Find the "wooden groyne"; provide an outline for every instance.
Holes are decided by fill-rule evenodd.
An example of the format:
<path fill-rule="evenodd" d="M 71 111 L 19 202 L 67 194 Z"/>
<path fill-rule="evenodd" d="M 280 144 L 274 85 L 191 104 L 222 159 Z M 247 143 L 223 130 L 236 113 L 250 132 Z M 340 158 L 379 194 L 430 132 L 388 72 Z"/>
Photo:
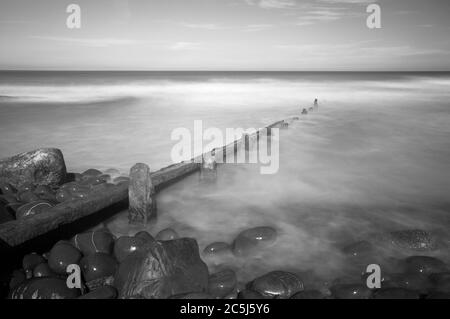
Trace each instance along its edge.
<path fill-rule="evenodd" d="M 117 185 L 107 185 L 110 187 L 100 187 L 94 191 L 85 198 L 67 201 L 34 216 L 20 220 L 16 220 L 0 224 L 0 239 L 3 245 L 12 248 L 20 245 L 52 231 L 109 208 L 121 204 L 124 206 L 128 203 L 128 183 L 121 183 Z M 202 158 L 208 154 L 204 154 L 199 158 L 194 158 L 189 161 L 183 162 L 169 166 L 152 173 L 151 178 L 157 192 L 168 186 L 193 173 L 199 171 L 202 165 Z M 296 116 L 288 119 L 276 122 L 250 135 L 245 135 L 231 143 L 215 150 L 218 153 L 226 154 L 233 151 L 236 152 L 237 146 L 241 143 L 245 143 L 247 138 L 252 138 L 259 135 L 261 130 L 275 128 L 286 128 L 289 122 L 298 119 Z"/>

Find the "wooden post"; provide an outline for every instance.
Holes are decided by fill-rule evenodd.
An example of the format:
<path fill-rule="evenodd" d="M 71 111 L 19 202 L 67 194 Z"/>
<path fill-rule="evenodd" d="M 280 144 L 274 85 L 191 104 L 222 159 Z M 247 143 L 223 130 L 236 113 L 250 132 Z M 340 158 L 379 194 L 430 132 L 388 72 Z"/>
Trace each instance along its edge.
<path fill-rule="evenodd" d="M 213 149 L 210 154 L 210 156 L 203 156 L 203 160 L 200 173 L 200 179 L 203 180 L 215 180 L 217 177 L 217 163 L 215 157 L 215 153 L 216 153 L 215 149 Z"/>
<path fill-rule="evenodd" d="M 156 217 L 156 208 L 155 189 L 150 174 L 150 169 L 146 164 L 138 163 L 133 166 L 130 171 L 129 198 L 129 220 L 130 224 L 133 223 L 147 224 L 149 220 Z"/>

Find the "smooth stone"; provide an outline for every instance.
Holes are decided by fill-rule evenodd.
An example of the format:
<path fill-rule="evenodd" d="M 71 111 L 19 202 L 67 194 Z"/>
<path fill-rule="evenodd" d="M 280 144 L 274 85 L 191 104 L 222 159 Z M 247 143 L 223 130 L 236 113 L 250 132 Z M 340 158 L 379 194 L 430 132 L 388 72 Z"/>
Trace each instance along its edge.
<path fill-rule="evenodd" d="M 48 201 L 42 200 L 36 200 L 38 201 L 31 202 L 19 207 L 16 212 L 16 219 L 19 220 L 32 216 L 34 216 L 42 213 L 54 207 L 54 205 Z"/>
<path fill-rule="evenodd" d="M 174 295 L 169 297 L 168 299 L 186 299 L 201 300 L 214 299 L 214 297 L 206 293 L 200 292 L 193 292 L 195 293 L 190 293 Z"/>
<path fill-rule="evenodd" d="M 107 254 L 103 253 L 96 253 L 82 258 L 80 262 L 80 266 L 82 270 L 84 278 L 87 282 L 98 279 L 113 276 L 117 268 L 117 261 L 111 256 Z"/>
<path fill-rule="evenodd" d="M 40 198 L 35 194 L 31 191 L 23 191 L 25 192 L 18 193 L 17 196 L 18 200 L 22 202 L 28 203 L 38 201 Z"/>
<path fill-rule="evenodd" d="M 434 290 L 441 292 L 450 293 L 450 272 L 444 272 L 442 273 L 434 273 L 429 276 L 430 281 L 433 285 Z"/>
<path fill-rule="evenodd" d="M 244 289 L 238 293 L 237 299 L 247 299 L 251 300 L 260 299 L 268 299 L 270 298 L 266 297 L 259 293 L 248 289 Z"/>
<path fill-rule="evenodd" d="M 130 182 L 130 178 L 128 177 L 122 176 L 118 176 L 120 177 L 117 177 L 113 179 L 113 183 L 117 184 L 124 183 L 128 183 Z"/>
<path fill-rule="evenodd" d="M 389 240 L 391 244 L 397 247 L 404 249 L 408 249 L 420 251 L 431 251 L 436 249 L 437 247 L 436 239 L 432 235 L 425 231 L 416 229 L 414 230 L 409 230 L 397 231 L 389 233 Z"/>
<path fill-rule="evenodd" d="M 108 183 L 112 181 L 112 179 L 110 175 L 108 174 L 103 174 L 97 177 L 99 177 L 99 178 L 104 180 Z"/>
<path fill-rule="evenodd" d="M 177 233 L 177 232 L 170 228 L 168 228 L 161 231 L 156 235 L 155 239 L 159 241 L 168 241 L 178 239 L 179 237 Z"/>
<path fill-rule="evenodd" d="M 372 244 L 366 241 L 360 241 L 355 243 L 354 243 L 344 247 L 342 250 L 343 253 L 348 256 L 355 257 L 365 256 L 371 253 L 373 249 L 373 248 Z"/>
<path fill-rule="evenodd" d="M 249 284 L 248 288 L 259 293 L 264 296 L 269 297 L 275 297 L 285 299 L 290 297 L 296 293 L 304 290 L 304 286 L 302 280 L 296 275 L 292 273 L 281 271 L 273 271 L 255 279 Z"/>
<path fill-rule="evenodd" d="M 10 299 L 71 299 L 79 297 L 79 289 L 70 289 L 68 288 L 65 280 L 57 278 L 51 277 L 44 277 L 42 278 L 34 278 L 27 280 L 19 285 L 10 292 Z"/>
<path fill-rule="evenodd" d="M 415 273 L 420 273 L 425 275 L 429 275 L 433 273 L 446 272 L 447 268 L 444 262 L 436 258 L 427 256 L 413 256 L 407 258 L 403 260 L 404 267 L 406 272 Z"/>
<path fill-rule="evenodd" d="M 319 291 L 317 290 L 306 290 L 297 293 L 293 295 L 290 299 L 324 299 L 325 296 Z"/>
<path fill-rule="evenodd" d="M 36 253 L 32 253 L 24 256 L 22 262 L 22 268 L 26 271 L 32 271 L 36 268 L 35 267 L 42 263 L 45 263 L 46 261 L 42 256 Z"/>
<path fill-rule="evenodd" d="M 19 188 L 24 184 L 47 185 L 60 185 L 65 181 L 67 173 L 63 155 L 59 149 L 47 148 L 49 149 L 40 149 L 29 152 L 22 153 L 6 159 L 0 160 L 0 182 L 7 182 Z"/>
<path fill-rule="evenodd" d="M 97 231 L 92 231 L 75 235 L 72 239 L 71 242 L 74 246 L 82 252 L 84 256 L 88 256 L 95 253 L 99 253 L 112 254 L 115 243 L 115 239 L 113 235 L 109 232 L 104 230 L 95 230 Z"/>
<path fill-rule="evenodd" d="M 255 227 L 257 228 L 248 229 L 242 232 L 238 235 L 234 241 L 232 246 L 233 252 L 236 256 L 244 256 L 252 253 L 259 248 L 265 248 L 272 245 L 276 241 L 277 235 L 276 230 L 270 227 Z"/>
<path fill-rule="evenodd" d="M 12 274 L 9 282 L 9 286 L 10 290 L 13 289 L 23 282 L 27 279 L 26 276 L 25 272 L 22 270 L 14 270 Z"/>
<path fill-rule="evenodd" d="M 372 292 L 367 286 L 360 284 L 343 284 L 339 285 L 335 285 L 329 288 L 333 297 L 337 299 L 368 299 L 372 296 Z"/>
<path fill-rule="evenodd" d="M 208 285 L 208 268 L 205 263 L 201 260 L 199 253 L 198 245 L 195 239 L 186 238 L 169 241 L 159 242 L 157 241 L 149 243 L 129 256 L 121 263 L 114 279 L 114 285 L 118 290 L 120 298 L 127 298 L 164 299 L 174 295 L 196 292 L 206 292 Z"/>
<path fill-rule="evenodd" d="M 207 246 L 203 251 L 204 255 L 211 256 L 217 256 L 226 254 L 231 252 L 231 247 L 228 243 L 222 242 L 216 242 Z"/>
<path fill-rule="evenodd" d="M 78 264 L 82 256 L 80 251 L 68 242 L 61 241 L 54 245 L 50 252 L 48 263 L 51 269 L 57 274 L 66 274 L 66 270 L 68 265 L 74 264 Z"/>
<path fill-rule="evenodd" d="M 107 285 L 105 285 L 79 297 L 78 299 L 116 299 L 117 297 L 117 291 L 114 287 Z"/>
<path fill-rule="evenodd" d="M 143 247 L 145 246 L 146 242 L 144 239 L 140 238 L 126 236 L 122 236 L 115 241 L 114 248 L 114 255 L 119 263 L 120 263 L 129 255 L 134 252 L 139 250 Z"/>
<path fill-rule="evenodd" d="M 100 170 L 94 169 L 89 169 L 80 174 L 84 177 L 83 178 L 89 177 L 87 178 L 91 177 L 95 177 L 103 174 Z"/>
<path fill-rule="evenodd" d="M 119 170 L 114 168 L 112 168 L 105 170 L 104 173 L 110 175 L 119 175 L 121 174 Z"/>
<path fill-rule="evenodd" d="M 55 274 L 50 268 L 47 263 L 41 263 L 34 268 L 33 273 L 33 277 L 50 277 L 55 276 Z"/>
<path fill-rule="evenodd" d="M 134 235 L 134 237 L 143 239 L 146 242 L 150 242 L 155 241 L 155 240 L 151 234 L 149 232 L 145 231 L 140 231 Z"/>
<path fill-rule="evenodd" d="M 72 196 L 70 192 L 68 190 L 64 189 L 61 189 L 57 191 L 56 196 L 55 196 L 57 201 L 60 203 L 66 202 L 67 201 L 72 200 Z"/>
<path fill-rule="evenodd" d="M 103 184 L 107 183 L 107 179 L 101 176 L 95 176 L 87 178 L 79 182 L 80 185 L 83 186 L 94 187 Z"/>
<path fill-rule="evenodd" d="M 408 289 L 402 288 L 382 288 L 374 292 L 372 299 L 419 299 L 419 292 Z"/>
<path fill-rule="evenodd" d="M 17 189 L 12 185 L 9 183 L 0 183 L 0 194 L 5 195 L 12 195 L 16 193 L 17 193 Z"/>
<path fill-rule="evenodd" d="M 225 270 L 221 271 L 209 276 L 208 290 L 209 294 L 216 298 L 222 298 L 231 293 L 235 288 L 237 284 L 237 280 L 236 273 L 230 269 Z"/>
<path fill-rule="evenodd" d="M 147 164 L 137 163 L 130 169 L 130 181 L 128 190 L 129 198 L 129 206 L 128 215 L 130 223 L 140 223 L 145 225 L 151 220 L 156 218 L 157 211 L 155 194 L 156 192 L 151 179 L 150 168 Z"/>

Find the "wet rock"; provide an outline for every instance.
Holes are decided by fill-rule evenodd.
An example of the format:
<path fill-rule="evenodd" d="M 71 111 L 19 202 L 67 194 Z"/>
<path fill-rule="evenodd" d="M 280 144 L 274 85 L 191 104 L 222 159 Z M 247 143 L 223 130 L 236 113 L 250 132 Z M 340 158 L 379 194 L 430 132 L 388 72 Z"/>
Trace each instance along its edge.
<path fill-rule="evenodd" d="M 107 285 L 106 285 L 79 297 L 78 299 L 116 299 L 117 297 L 117 291 L 114 287 Z"/>
<path fill-rule="evenodd" d="M 195 300 L 196 299 L 200 300 L 205 299 L 214 299 L 214 297 L 206 293 L 199 292 L 197 293 L 191 293 L 174 295 L 169 297 L 168 299 L 191 299 Z"/>
<path fill-rule="evenodd" d="M 49 277 L 56 276 L 55 274 L 50 268 L 47 263 L 41 263 L 34 268 L 33 273 L 33 277 L 37 277 L 35 278 L 42 277 Z"/>
<path fill-rule="evenodd" d="M 237 280 L 236 273 L 230 269 L 224 270 L 211 275 L 209 278 L 208 291 L 213 297 L 218 298 L 222 298 L 231 293 L 235 288 L 237 284 Z"/>
<path fill-rule="evenodd" d="M 231 247 L 228 243 L 222 242 L 216 242 L 209 245 L 203 250 L 203 254 L 206 256 L 221 256 L 231 252 Z"/>
<path fill-rule="evenodd" d="M 45 185 L 38 185 L 34 191 L 34 192 L 40 199 L 56 202 L 56 195 L 54 191 L 49 186 Z"/>
<path fill-rule="evenodd" d="M 418 273 L 426 275 L 429 275 L 433 273 L 446 272 L 447 268 L 444 262 L 436 258 L 427 256 L 413 256 L 406 258 L 403 262 L 405 272 L 414 273 Z"/>
<path fill-rule="evenodd" d="M 88 256 L 95 253 L 101 253 L 110 254 L 112 253 L 115 242 L 114 236 L 109 232 L 105 230 L 97 230 L 75 235 L 71 241 L 74 246 L 82 252 L 84 256 Z"/>
<path fill-rule="evenodd" d="M 34 184 L 30 183 L 26 183 L 22 185 L 21 185 L 17 192 L 19 193 L 24 192 L 34 192 L 36 187 L 35 186 Z"/>
<path fill-rule="evenodd" d="M 89 187 L 91 187 L 90 188 L 101 185 L 107 183 L 108 180 L 100 175 L 99 176 L 95 176 L 84 179 L 78 183 L 82 186 Z"/>
<path fill-rule="evenodd" d="M 17 194 L 17 197 L 20 202 L 28 203 L 36 201 L 38 201 L 40 198 L 35 194 L 31 191 L 25 191 Z"/>
<path fill-rule="evenodd" d="M 66 168 L 62 152 L 58 149 L 40 149 L 33 151 L 20 154 L 6 159 L 0 160 L 0 182 L 6 182 L 20 188 L 22 185 L 31 183 L 37 185 L 60 185 L 65 181 L 66 175 Z"/>
<path fill-rule="evenodd" d="M 255 228 L 249 229 L 242 232 L 237 236 L 233 243 L 233 253 L 237 256 L 244 256 L 252 253 L 256 251 L 261 248 L 265 248 L 272 245 L 276 241 L 277 235 L 276 230 L 270 227 L 257 227 Z"/>
<path fill-rule="evenodd" d="M 430 288 L 431 284 L 429 277 L 427 275 L 420 273 L 405 273 L 403 274 L 394 274 L 390 276 L 389 285 L 396 287 L 414 290 L 421 292 L 426 292 Z M 384 286 L 386 285 L 381 285 Z"/>
<path fill-rule="evenodd" d="M 17 189 L 9 183 L 0 182 L 0 194 L 5 195 L 14 195 L 16 192 L 17 194 Z"/>
<path fill-rule="evenodd" d="M 413 290 L 402 288 L 382 288 L 374 292 L 373 299 L 419 299 L 420 296 L 418 292 Z"/>
<path fill-rule="evenodd" d="M 79 295 L 79 289 L 69 289 L 66 284 L 66 281 L 58 278 L 47 277 L 45 278 L 34 278 L 27 280 L 19 285 L 10 292 L 10 299 L 68 299 L 77 298 Z"/>
<path fill-rule="evenodd" d="M 119 297 L 124 298 L 141 298 L 152 299 L 150 298 L 163 299 L 175 295 L 196 292 L 206 292 L 208 285 L 208 269 L 206 265 L 200 258 L 197 242 L 194 239 L 184 238 L 170 241 L 148 243 L 145 247 L 129 255 L 120 265 L 115 277 L 114 284 L 119 292 Z"/>
<path fill-rule="evenodd" d="M 304 290 L 306 291 L 299 292 L 293 295 L 290 299 L 324 299 L 325 297 L 320 291 L 316 290 Z"/>
<path fill-rule="evenodd" d="M 71 194 L 68 190 L 64 189 L 59 189 L 56 194 L 56 200 L 60 203 L 66 202 L 67 201 L 72 200 L 72 196 Z"/>
<path fill-rule="evenodd" d="M 391 244 L 399 248 L 404 249 L 409 249 L 419 251 L 431 251 L 436 249 L 437 247 L 436 239 L 429 233 L 425 231 L 421 230 L 405 230 L 401 231 L 397 231 L 389 233 L 389 240 Z"/>
<path fill-rule="evenodd" d="M 136 233 L 134 237 L 143 239 L 146 243 L 149 242 L 155 241 L 155 240 L 151 234 L 146 231 L 141 231 L 137 233 Z"/>
<path fill-rule="evenodd" d="M 336 285 L 329 287 L 333 297 L 337 299 L 368 299 L 372 296 L 372 292 L 366 285 L 360 284 L 342 284 Z"/>
<path fill-rule="evenodd" d="M 22 268 L 26 271 L 33 271 L 35 267 L 42 263 L 45 263 L 46 261 L 42 256 L 36 253 L 32 253 L 24 256 L 22 262 Z"/>
<path fill-rule="evenodd" d="M 134 252 L 139 250 L 146 245 L 147 242 L 144 239 L 140 238 L 125 236 L 121 236 L 123 237 L 118 238 L 115 243 L 114 246 L 114 255 L 119 263 L 120 263 L 129 255 Z"/>
<path fill-rule="evenodd" d="M 84 278 L 88 282 L 94 280 L 109 277 L 114 275 L 118 265 L 116 260 L 111 256 L 107 254 L 103 253 L 94 253 L 81 259 L 80 264 Z"/>
<path fill-rule="evenodd" d="M 248 289 L 244 289 L 238 293 L 238 295 L 237 299 L 271 299 L 271 297 L 267 297 L 255 291 L 250 290 Z"/>
<path fill-rule="evenodd" d="M 16 212 L 16 216 L 17 220 L 21 220 L 22 219 L 40 214 L 50 209 L 55 206 L 54 205 L 48 201 L 42 200 L 39 200 L 23 205 L 18 208 Z"/>
<path fill-rule="evenodd" d="M 450 293 L 450 272 L 445 272 L 441 273 L 434 273 L 429 276 L 430 281 L 433 285 L 433 289 L 439 292 L 441 292 Z"/>
<path fill-rule="evenodd" d="M 155 239 L 159 241 L 168 241 L 176 239 L 180 238 L 179 237 L 177 233 L 177 232 L 170 228 L 168 228 L 161 231 L 156 235 Z"/>
<path fill-rule="evenodd" d="M 342 250 L 343 253 L 348 256 L 355 257 L 367 256 L 368 255 L 372 252 L 373 248 L 372 244 L 367 241 L 359 241 L 357 242 L 344 247 Z"/>
<path fill-rule="evenodd" d="M 122 176 L 118 176 L 120 177 L 117 177 L 113 179 L 113 183 L 117 184 L 124 183 L 128 183 L 130 182 L 130 178 L 128 177 Z"/>
<path fill-rule="evenodd" d="M 104 174 L 99 170 L 95 169 L 88 169 L 81 174 L 83 178 L 87 178 L 94 177 Z"/>
<path fill-rule="evenodd" d="M 78 264 L 82 256 L 80 251 L 68 242 L 61 241 L 54 245 L 50 252 L 48 263 L 51 269 L 57 274 L 66 274 L 66 270 L 68 265 L 73 264 Z"/>
<path fill-rule="evenodd" d="M 116 176 L 121 174 L 119 170 L 114 168 L 111 168 L 106 170 L 105 169 L 104 173 L 112 176 L 116 175 Z"/>
<path fill-rule="evenodd" d="M 150 174 L 150 169 L 146 164 L 138 163 L 133 166 L 130 171 L 129 198 L 129 223 L 140 223 L 147 224 L 152 219 L 156 218 L 156 208 L 155 189 L 152 182 Z"/>
<path fill-rule="evenodd" d="M 249 285 L 248 288 L 259 293 L 264 296 L 275 298 L 273 297 L 281 298 L 285 299 L 290 297 L 296 293 L 304 290 L 304 286 L 302 280 L 294 274 L 292 273 L 281 271 L 273 271 L 253 280 Z"/>

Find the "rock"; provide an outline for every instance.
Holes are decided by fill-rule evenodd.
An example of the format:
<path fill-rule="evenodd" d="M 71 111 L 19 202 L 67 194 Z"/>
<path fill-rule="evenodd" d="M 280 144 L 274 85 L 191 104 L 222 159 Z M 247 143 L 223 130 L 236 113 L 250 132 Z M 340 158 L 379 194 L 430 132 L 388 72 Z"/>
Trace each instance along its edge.
<path fill-rule="evenodd" d="M 114 287 L 107 285 L 106 285 L 79 297 L 78 299 L 116 299 L 117 297 L 117 291 Z"/>
<path fill-rule="evenodd" d="M 119 170 L 114 168 L 112 168 L 105 170 L 104 173 L 113 176 L 111 175 L 116 175 L 116 176 L 121 174 Z"/>
<path fill-rule="evenodd" d="M 444 272 L 442 273 L 434 273 L 429 276 L 430 281 L 432 284 L 435 291 L 441 292 L 450 293 L 450 272 Z"/>
<path fill-rule="evenodd" d="M 57 275 L 50 269 L 50 268 L 47 263 L 41 263 L 34 268 L 33 273 L 33 277 L 37 277 L 35 278 L 42 277 L 53 277 Z"/>
<path fill-rule="evenodd" d="M 13 213 L 9 211 L 8 207 L 4 204 L 0 202 L 0 224 L 1 224 L 15 220 L 14 215 Z"/>
<path fill-rule="evenodd" d="M 17 193 L 17 189 L 15 187 L 8 183 L 0 182 L 0 194 L 5 195 L 12 195 L 16 193 Z"/>
<path fill-rule="evenodd" d="M 83 178 L 87 178 L 94 177 L 104 174 L 102 172 L 96 169 L 88 169 L 81 174 Z"/>
<path fill-rule="evenodd" d="M 119 263 L 120 263 L 129 255 L 134 252 L 139 250 L 147 244 L 146 240 L 140 238 L 125 236 L 121 236 L 123 237 L 118 238 L 115 243 L 114 246 L 114 255 Z"/>
<path fill-rule="evenodd" d="M 34 278 L 27 280 L 19 285 L 10 292 L 10 299 L 68 299 L 77 298 L 79 295 L 79 289 L 69 289 L 66 284 L 66 281 L 62 279 L 51 277 L 46 277 L 44 278 Z"/>
<path fill-rule="evenodd" d="M 68 190 L 64 189 L 59 189 L 56 194 L 56 200 L 60 203 L 66 202 L 67 201 L 72 200 L 72 196 L 71 194 Z"/>
<path fill-rule="evenodd" d="M 260 248 L 264 248 L 272 245 L 276 240 L 277 234 L 276 230 L 270 227 L 258 227 L 243 231 L 237 236 L 233 243 L 233 253 L 237 256 L 242 256 L 253 253 L 256 250 Z"/>
<path fill-rule="evenodd" d="M 128 256 L 120 265 L 115 277 L 114 283 L 119 293 L 119 297 L 124 298 L 129 298 L 164 299 L 174 295 L 196 292 L 206 292 L 208 284 L 208 269 L 206 265 L 200 258 L 197 242 L 194 239 L 186 238 L 171 241 L 147 243 L 142 249 L 136 251 Z"/>
<path fill-rule="evenodd" d="M 405 273 L 403 274 L 394 274 L 390 276 L 389 286 L 414 290 L 421 292 L 425 292 L 431 287 L 431 283 L 427 275 L 420 273 Z M 386 286 L 385 284 L 381 286 Z"/>
<path fill-rule="evenodd" d="M 381 288 L 374 293 L 373 298 L 374 299 L 419 299 L 419 293 L 415 291 L 403 288 Z"/>
<path fill-rule="evenodd" d="M 24 256 L 22 262 L 22 268 L 26 271 L 32 271 L 36 268 L 35 267 L 42 263 L 45 263 L 46 261 L 42 256 L 36 253 L 32 253 Z"/>
<path fill-rule="evenodd" d="M 84 179 L 78 183 L 82 186 L 86 186 L 91 188 L 99 185 L 107 183 L 107 179 L 103 177 L 101 175 L 99 176 L 95 176 Z"/>
<path fill-rule="evenodd" d="M 6 159 L 0 160 L 0 182 L 3 181 L 20 188 L 22 185 L 31 183 L 37 185 L 60 185 L 65 181 L 66 175 L 66 168 L 62 152 L 58 149 L 39 149 L 34 151 L 23 153 Z"/>
<path fill-rule="evenodd" d="M 264 296 L 273 298 L 275 297 L 285 299 L 290 297 L 296 293 L 304 290 L 304 286 L 302 280 L 292 273 L 281 271 L 274 271 L 255 279 L 255 280 L 249 284 L 248 288 L 259 293 Z"/>
<path fill-rule="evenodd" d="M 269 299 L 269 297 L 266 297 L 257 292 L 248 289 L 244 289 L 238 293 L 238 295 L 237 299 Z"/>
<path fill-rule="evenodd" d="M 337 299 L 370 299 L 372 292 L 366 285 L 358 284 L 341 284 L 340 285 L 336 285 L 329 287 L 333 297 Z"/>
<path fill-rule="evenodd" d="M 208 290 L 209 294 L 216 298 L 222 298 L 231 293 L 235 288 L 237 284 L 237 279 L 236 274 L 232 269 L 227 269 L 214 274 L 209 277 Z"/>
<path fill-rule="evenodd" d="M 207 246 L 203 251 L 204 255 L 209 256 L 218 256 L 226 254 L 231 252 L 231 247 L 228 243 L 222 242 L 216 242 Z"/>
<path fill-rule="evenodd" d="M 68 265 L 73 264 L 78 264 L 81 258 L 81 252 L 76 248 L 68 242 L 60 241 L 54 245 L 50 252 L 48 263 L 51 269 L 57 274 L 66 274 L 66 269 Z"/>
<path fill-rule="evenodd" d="M 179 238 L 178 234 L 172 229 L 170 228 L 168 228 L 161 231 L 156 235 L 155 239 L 159 241 L 167 241 L 177 239 Z"/>
<path fill-rule="evenodd" d="M 209 299 L 214 299 L 214 297 L 206 293 L 198 292 L 200 293 L 191 293 L 174 295 L 169 297 L 168 299 L 196 299 L 200 300 Z"/>
<path fill-rule="evenodd" d="M 401 231 L 397 231 L 389 233 L 389 240 L 391 244 L 399 248 L 404 249 L 409 249 L 419 251 L 431 251 L 436 249 L 437 247 L 436 239 L 432 235 L 425 231 L 421 230 L 405 230 Z"/>
<path fill-rule="evenodd" d="M 317 290 L 306 290 L 297 293 L 293 295 L 290 299 L 324 299 L 325 296 L 319 291 Z"/>
<path fill-rule="evenodd" d="M 101 253 L 110 254 L 112 253 L 115 242 L 114 236 L 109 232 L 105 230 L 97 230 L 75 235 L 71 241 L 74 246 L 82 252 L 84 256 L 88 256 L 95 253 Z"/>
<path fill-rule="evenodd" d="M 405 272 L 414 273 L 418 273 L 426 275 L 429 275 L 433 273 L 446 272 L 447 268 L 444 262 L 436 258 L 427 256 L 413 256 L 406 258 L 403 262 Z"/>
<path fill-rule="evenodd" d="M 114 178 L 113 181 L 114 184 L 128 183 L 130 182 L 130 178 L 125 176 L 121 176 Z"/>
<path fill-rule="evenodd" d="M 143 239 L 146 242 L 150 242 L 155 241 L 155 240 L 151 234 L 146 231 L 141 231 L 137 233 L 136 233 L 134 237 Z"/>
<path fill-rule="evenodd" d="M 21 185 L 17 192 L 19 193 L 24 192 L 34 192 L 36 187 L 35 186 L 35 185 L 30 183 L 26 183 L 22 185 Z"/>
<path fill-rule="evenodd" d="M 17 196 L 20 202 L 30 203 L 31 202 L 38 201 L 40 198 L 35 194 L 31 191 L 25 191 L 17 194 Z"/>
<path fill-rule="evenodd" d="M 42 213 L 54 207 L 54 205 L 48 201 L 42 200 L 39 200 L 32 202 L 19 207 L 17 210 L 16 215 L 16 219 L 19 220 L 32 216 L 34 216 Z"/>
<path fill-rule="evenodd" d="M 427 299 L 445 300 L 450 299 L 450 293 L 445 292 L 433 291 L 426 296 L 426 300 Z"/>
<path fill-rule="evenodd" d="M 45 185 L 38 185 L 34 191 L 34 192 L 40 199 L 56 202 L 56 195 L 55 193 L 49 186 Z"/>
<path fill-rule="evenodd" d="M 109 277 L 114 275 L 117 268 L 117 261 L 111 256 L 107 254 L 103 253 L 95 253 L 82 258 L 80 262 L 80 266 L 82 270 L 85 281 L 89 282 L 90 281 L 99 279 Z"/>
<path fill-rule="evenodd" d="M 152 219 L 156 218 L 156 208 L 155 189 L 152 183 L 150 172 L 150 168 L 145 164 L 138 163 L 133 166 L 130 171 L 129 198 L 129 223 L 140 223 L 147 224 Z"/>
<path fill-rule="evenodd" d="M 366 241 L 361 241 L 354 243 L 344 247 L 342 250 L 343 253 L 348 256 L 355 257 L 366 256 L 372 252 L 373 248 L 372 244 Z"/>

